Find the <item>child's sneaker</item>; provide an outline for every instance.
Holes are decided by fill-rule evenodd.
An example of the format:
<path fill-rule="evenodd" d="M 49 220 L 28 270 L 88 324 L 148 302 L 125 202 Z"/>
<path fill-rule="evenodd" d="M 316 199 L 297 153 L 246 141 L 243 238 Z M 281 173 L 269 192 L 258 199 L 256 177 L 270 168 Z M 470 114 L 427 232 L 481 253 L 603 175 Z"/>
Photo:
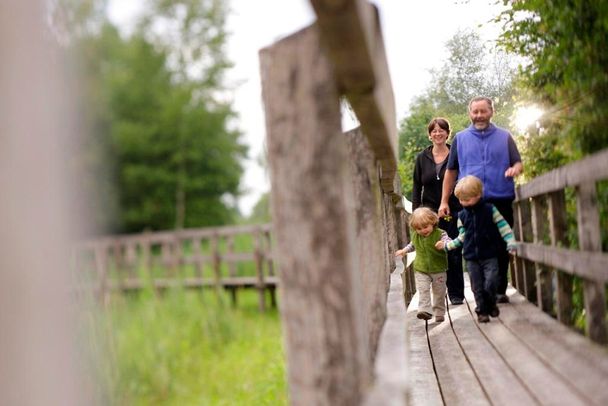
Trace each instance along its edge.
<path fill-rule="evenodd" d="M 444 321 L 445 319 L 443 315 L 439 315 L 435 316 L 435 321 L 438 323 L 440 323 Z"/>
<path fill-rule="evenodd" d="M 490 317 L 488 315 L 484 314 L 479 314 L 478 317 L 478 322 L 481 323 L 486 323 L 490 321 Z"/>
<path fill-rule="evenodd" d="M 429 320 L 432 318 L 432 314 L 431 314 L 427 312 L 422 311 L 417 313 L 417 318 L 420 319 L 425 320 Z"/>

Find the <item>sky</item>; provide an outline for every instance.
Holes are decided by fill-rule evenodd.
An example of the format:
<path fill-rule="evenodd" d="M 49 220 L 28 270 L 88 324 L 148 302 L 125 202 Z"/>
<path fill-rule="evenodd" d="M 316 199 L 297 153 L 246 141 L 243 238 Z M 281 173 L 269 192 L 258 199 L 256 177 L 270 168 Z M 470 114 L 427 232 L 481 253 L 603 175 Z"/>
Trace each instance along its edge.
<path fill-rule="evenodd" d="M 430 69 L 442 66 L 446 57 L 445 44 L 457 30 L 468 28 L 478 29 L 484 42 L 496 39 L 498 27 L 490 25 L 478 26 L 487 22 L 499 13 L 500 9 L 495 0 L 372 0 L 379 8 L 385 46 L 394 93 L 397 116 L 396 126 L 407 114 L 409 104 L 427 88 L 431 78 Z M 245 170 L 241 186 L 245 193 L 238 201 L 239 208 L 245 215 L 249 214 L 260 196 L 270 188 L 269 178 L 260 162 L 264 160 L 265 123 L 263 113 L 258 53 L 260 49 L 312 23 L 315 17 L 308 0 L 230 0 L 232 12 L 227 20 L 227 28 L 231 35 L 227 47 L 228 56 L 235 65 L 227 77 L 229 85 L 237 85 L 234 92 L 234 107 L 240 117 L 238 126 L 243 134 L 243 140 L 249 147 L 249 158 L 244 164 Z M 109 17 L 118 25 L 128 31 L 130 23 L 141 7 L 143 0 L 109 0 Z"/>

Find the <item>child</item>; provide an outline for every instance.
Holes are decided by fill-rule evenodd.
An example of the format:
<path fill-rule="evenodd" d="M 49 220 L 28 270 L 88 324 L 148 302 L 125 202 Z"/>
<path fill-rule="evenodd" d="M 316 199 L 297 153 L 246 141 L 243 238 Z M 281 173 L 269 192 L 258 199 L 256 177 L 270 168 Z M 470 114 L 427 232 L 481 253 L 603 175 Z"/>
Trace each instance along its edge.
<path fill-rule="evenodd" d="M 431 319 L 433 310 L 436 322 L 444 322 L 447 267 L 447 255 L 443 248 L 436 248 L 436 243 L 441 240 L 450 241 L 446 232 L 438 228 L 438 216 L 430 208 L 420 207 L 413 212 L 410 219 L 411 235 L 411 242 L 404 248 L 395 252 L 395 256 L 402 256 L 410 252 L 416 251 L 416 257 L 413 264 L 416 288 L 419 294 L 419 302 L 417 318 L 425 320 Z M 432 291 L 432 309 L 431 306 L 431 289 Z"/>
<path fill-rule="evenodd" d="M 461 179 L 456 185 L 455 194 L 463 207 L 458 216 L 458 224 L 459 234 L 457 238 L 446 243 L 442 241 L 438 242 L 437 248 L 442 248 L 448 251 L 463 246 L 463 255 L 471 279 L 472 289 L 475 297 L 478 322 L 485 323 L 491 321 L 489 316 L 496 317 L 500 314 L 496 303 L 496 292 L 498 273 L 498 253 L 501 248 L 501 238 L 507 243 L 507 250 L 514 254 L 516 244 L 512 231 L 509 225 L 493 204 L 484 202 L 482 198 L 483 187 L 480 178 L 470 175 Z"/>

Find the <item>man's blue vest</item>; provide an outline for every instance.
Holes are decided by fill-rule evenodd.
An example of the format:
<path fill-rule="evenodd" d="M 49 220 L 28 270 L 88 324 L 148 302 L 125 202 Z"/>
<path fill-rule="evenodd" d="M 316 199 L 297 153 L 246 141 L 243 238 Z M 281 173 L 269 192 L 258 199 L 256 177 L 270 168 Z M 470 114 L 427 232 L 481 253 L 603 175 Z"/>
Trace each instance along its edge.
<path fill-rule="evenodd" d="M 489 199 L 495 198 L 504 199 L 513 199 L 515 195 L 513 178 L 504 176 L 505 172 L 510 166 L 509 148 L 508 143 L 510 135 L 507 131 L 491 124 L 484 130 L 478 130 L 472 125 L 457 134 L 457 153 L 459 169 L 459 179 L 468 175 L 473 175 L 479 178 L 484 186 L 484 198 Z"/>

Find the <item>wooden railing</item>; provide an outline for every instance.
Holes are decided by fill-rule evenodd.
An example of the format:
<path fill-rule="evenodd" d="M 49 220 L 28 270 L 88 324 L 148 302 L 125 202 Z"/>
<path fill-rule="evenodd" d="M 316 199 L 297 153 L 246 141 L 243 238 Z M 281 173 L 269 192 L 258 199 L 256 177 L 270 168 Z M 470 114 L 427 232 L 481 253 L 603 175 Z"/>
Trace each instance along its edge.
<path fill-rule="evenodd" d="M 596 183 L 608 179 L 608 150 L 604 150 L 584 159 L 544 174 L 517 188 L 515 205 L 516 233 L 521 243 L 513 266 L 512 282 L 518 290 L 547 313 L 555 314 L 559 321 L 567 325 L 573 325 L 573 276 L 582 278 L 586 324 L 585 333 L 593 340 L 600 343 L 608 343 L 608 333 L 606 321 L 606 284 L 608 280 L 608 254 L 602 252 L 602 233 Z M 566 188 L 571 188 L 576 201 L 576 219 L 578 239 L 578 248 L 572 248 L 573 242 L 568 239 L 568 210 L 574 211 L 574 207 L 567 207 Z"/>
<path fill-rule="evenodd" d="M 260 225 L 233 226 L 147 233 L 132 235 L 105 237 L 78 245 L 74 250 L 75 268 L 81 289 L 93 289 L 105 303 L 113 290 L 127 291 L 141 289 L 148 286 L 158 290 L 179 286 L 187 288 L 213 288 L 230 290 L 233 304 L 237 302 L 237 289 L 242 288 L 256 288 L 259 294 L 259 309 L 266 309 L 266 292 L 269 291 L 272 305 L 276 305 L 275 292 L 277 281 L 274 271 L 271 242 L 270 224 Z M 239 240 L 246 247 L 239 249 L 235 246 Z"/>
<path fill-rule="evenodd" d="M 316 23 L 262 50 L 260 54 L 263 97 L 266 116 L 268 159 L 272 184 L 271 201 L 282 295 L 281 314 L 286 341 L 290 403 L 297 405 L 407 404 L 405 311 L 401 275 L 396 272 L 393 252 L 404 243 L 400 189 L 397 173 L 397 132 L 394 102 L 377 10 L 368 1 L 356 0 L 337 2 L 310 0 L 318 19 Z M 360 128 L 343 133 L 341 126 L 340 101 L 343 96 L 348 100 L 360 123 Z"/>

